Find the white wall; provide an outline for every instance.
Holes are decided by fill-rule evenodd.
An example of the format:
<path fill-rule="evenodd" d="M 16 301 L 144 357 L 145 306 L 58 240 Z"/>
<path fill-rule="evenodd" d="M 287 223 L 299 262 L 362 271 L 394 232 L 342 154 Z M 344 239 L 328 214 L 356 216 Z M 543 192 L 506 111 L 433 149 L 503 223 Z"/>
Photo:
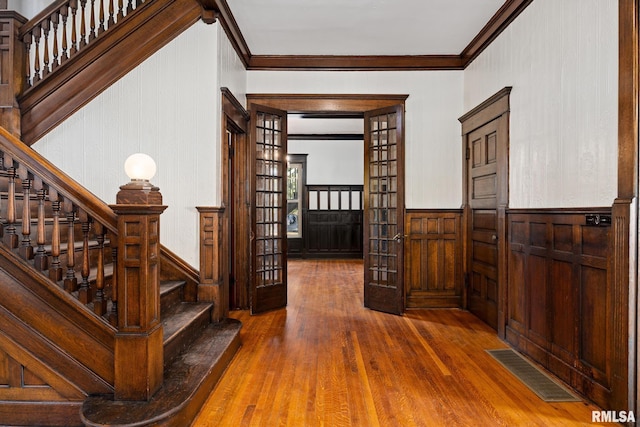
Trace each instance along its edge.
<path fill-rule="evenodd" d="M 411 178 L 406 181 L 406 208 L 460 208 L 462 199 L 462 171 L 460 125 L 457 120 L 463 113 L 463 71 L 357 72 L 314 72 L 248 71 L 246 92 L 250 93 L 359 94 L 409 94 L 406 104 L 406 122 L 405 143 L 406 174 Z"/>
<path fill-rule="evenodd" d="M 198 239 L 199 217 L 195 206 L 218 206 L 220 202 L 220 90 L 219 75 L 224 73 L 227 84 L 246 94 L 241 77 L 233 77 L 234 65 L 221 66 L 220 61 L 229 61 L 229 56 L 218 58 L 221 31 L 218 24 L 206 25 L 201 20 L 112 86 L 35 144 L 34 148 L 106 202 L 113 203 L 119 186 L 128 181 L 123 169 L 124 160 L 131 154 L 140 151 L 150 154 L 157 162 L 158 172 L 151 182 L 160 187 L 167 209 L 161 218 L 161 241 L 192 265 L 198 267 Z"/>
<path fill-rule="evenodd" d="M 587 0 L 536 0 L 464 71 L 464 107 L 468 111 L 505 86 L 514 86 L 511 95 L 510 147 L 510 207 L 523 208 L 610 206 L 617 194 L 617 94 L 618 48 L 617 1 Z"/>
<path fill-rule="evenodd" d="M 25 18 L 30 19 L 51 4 L 53 0 L 8 0 L 8 9 L 16 11 L 25 17 Z"/>
<path fill-rule="evenodd" d="M 307 161 L 307 185 L 363 185 L 364 177 L 364 141 L 358 141 L 348 140 L 344 141 L 334 140 L 288 140 L 288 152 L 292 154 L 308 154 Z"/>

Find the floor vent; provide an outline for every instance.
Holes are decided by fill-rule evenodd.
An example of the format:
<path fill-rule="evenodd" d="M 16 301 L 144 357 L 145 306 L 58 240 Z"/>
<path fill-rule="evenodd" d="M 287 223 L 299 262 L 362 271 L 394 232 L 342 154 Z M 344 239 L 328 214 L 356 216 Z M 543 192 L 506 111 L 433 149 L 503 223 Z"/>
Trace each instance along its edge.
<path fill-rule="evenodd" d="M 549 402 L 576 401 L 582 400 L 579 398 L 526 359 L 512 349 L 497 349 L 495 350 L 485 350 L 494 358 L 544 401 Z"/>

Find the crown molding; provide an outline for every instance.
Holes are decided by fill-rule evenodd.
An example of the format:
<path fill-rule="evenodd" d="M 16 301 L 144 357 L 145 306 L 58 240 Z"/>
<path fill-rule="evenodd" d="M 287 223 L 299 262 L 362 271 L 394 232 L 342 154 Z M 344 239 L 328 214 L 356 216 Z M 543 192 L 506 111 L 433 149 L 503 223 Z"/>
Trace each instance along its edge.
<path fill-rule="evenodd" d="M 200 3 L 202 10 L 202 18 L 205 23 L 209 24 L 213 24 L 216 20 L 220 22 L 230 42 L 246 69 L 248 69 L 250 60 L 252 55 L 244 37 L 230 9 L 226 0 L 196 0 Z"/>
<path fill-rule="evenodd" d="M 533 0 L 508 0 L 494 15 L 476 36 L 462 52 L 459 56 L 463 60 L 465 68 L 471 62 L 503 32 L 516 18 L 523 10 L 533 2 Z"/>
<path fill-rule="evenodd" d="M 405 70 L 458 70 L 463 69 L 463 63 L 459 55 L 423 55 L 419 56 L 411 55 L 401 55 L 383 56 L 379 55 L 365 56 L 341 56 L 319 55 L 255 55 L 250 58 L 248 70 L 312 70 L 333 71 L 382 71 Z"/>
<path fill-rule="evenodd" d="M 247 70 L 267 70 L 326 71 L 394 71 L 417 70 L 462 70 L 486 48 L 533 0 L 507 0 L 463 51 L 457 55 L 381 55 L 359 56 L 303 55 L 252 55 L 248 46 L 226 0 L 196 0 L 201 4 L 203 12 L 203 20 L 208 23 L 219 21 L 236 52 Z"/>

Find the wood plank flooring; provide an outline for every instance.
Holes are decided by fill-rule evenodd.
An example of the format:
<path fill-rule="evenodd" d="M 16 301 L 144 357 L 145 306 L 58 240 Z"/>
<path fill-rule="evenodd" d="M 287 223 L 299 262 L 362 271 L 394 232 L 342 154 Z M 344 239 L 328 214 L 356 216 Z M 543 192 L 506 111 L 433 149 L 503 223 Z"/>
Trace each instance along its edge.
<path fill-rule="evenodd" d="M 245 311 L 230 313 L 244 324 L 241 334 L 242 346 L 194 422 L 194 426 L 537 426 L 570 426 L 591 425 L 591 411 L 599 409 L 585 402 L 545 403 L 518 381 L 483 350 L 507 347 L 490 328 L 468 312 L 457 310 L 411 310 L 401 317 L 368 310 L 363 307 L 363 265 L 361 260 L 289 260 L 289 306 L 285 309 L 254 316 Z"/>

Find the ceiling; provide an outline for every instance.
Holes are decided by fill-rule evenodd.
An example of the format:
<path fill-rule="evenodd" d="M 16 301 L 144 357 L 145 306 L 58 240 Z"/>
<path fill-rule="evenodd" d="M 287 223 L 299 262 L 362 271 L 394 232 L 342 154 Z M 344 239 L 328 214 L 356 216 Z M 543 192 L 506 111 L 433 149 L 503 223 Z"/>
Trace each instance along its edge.
<path fill-rule="evenodd" d="M 507 1 L 503 0 L 324 0 L 320 1 L 304 0 L 227 0 L 228 6 L 252 55 L 345 55 L 349 56 L 372 55 L 378 56 L 393 55 L 459 55 L 472 41 Z"/>

